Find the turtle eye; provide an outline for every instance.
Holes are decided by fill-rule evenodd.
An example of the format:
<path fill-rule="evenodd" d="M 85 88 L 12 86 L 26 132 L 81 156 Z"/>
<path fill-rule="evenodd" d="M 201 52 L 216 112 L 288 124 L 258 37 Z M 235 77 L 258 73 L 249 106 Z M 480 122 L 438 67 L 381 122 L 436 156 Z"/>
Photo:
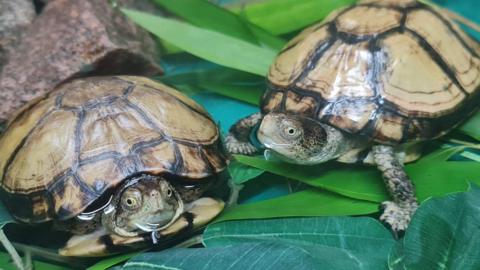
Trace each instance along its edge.
<path fill-rule="evenodd" d="M 285 129 L 285 133 L 289 136 L 293 136 L 292 137 L 296 135 L 297 135 L 297 130 L 293 127 L 288 127 Z"/>
<path fill-rule="evenodd" d="M 137 190 L 131 190 L 133 191 L 125 192 L 123 197 L 122 195 L 122 206 L 129 210 L 133 209 L 137 209 L 141 204 L 141 195 L 139 191 Z"/>
<path fill-rule="evenodd" d="M 130 207 L 131 207 L 137 204 L 137 202 L 135 198 L 127 198 L 126 201 L 126 205 Z"/>
<path fill-rule="evenodd" d="M 169 199 L 173 194 L 173 191 L 169 188 L 167 190 L 167 195 Z"/>

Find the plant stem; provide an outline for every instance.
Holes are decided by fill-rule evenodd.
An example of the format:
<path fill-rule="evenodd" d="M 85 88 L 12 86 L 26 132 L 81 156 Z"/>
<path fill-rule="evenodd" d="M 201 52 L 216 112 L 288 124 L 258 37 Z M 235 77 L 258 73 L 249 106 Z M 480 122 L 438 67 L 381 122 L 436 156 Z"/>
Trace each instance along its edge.
<path fill-rule="evenodd" d="M 27 250 L 27 252 L 26 250 L 24 254 L 25 260 L 25 269 L 28 270 L 33 270 L 32 257 L 32 256 L 31 252 Z"/>
<path fill-rule="evenodd" d="M 447 142 L 458 144 L 465 146 L 469 148 L 476 149 L 480 149 L 480 144 L 477 144 L 461 140 L 455 139 L 448 139 Z"/>
<path fill-rule="evenodd" d="M 9 254 L 12 259 L 15 266 L 20 270 L 26 270 L 22 262 L 22 260 L 18 253 L 13 246 L 6 236 L 3 230 L 4 229 L 0 230 L 0 241 L 3 245 L 6 250 Z"/>

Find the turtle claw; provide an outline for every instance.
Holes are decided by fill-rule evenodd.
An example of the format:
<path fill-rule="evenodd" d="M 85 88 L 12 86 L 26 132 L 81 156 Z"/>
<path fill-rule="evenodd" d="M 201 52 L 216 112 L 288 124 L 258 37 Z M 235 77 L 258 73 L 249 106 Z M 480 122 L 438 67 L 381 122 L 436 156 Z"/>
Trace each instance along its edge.
<path fill-rule="evenodd" d="M 226 148 L 229 153 L 234 154 L 252 155 L 258 152 L 258 150 L 254 145 L 249 142 L 242 142 L 235 138 L 232 134 L 228 134 L 225 138 L 225 144 Z"/>
<path fill-rule="evenodd" d="M 151 233 L 151 237 L 153 245 L 155 245 L 159 243 L 160 241 L 161 236 L 158 231 L 152 231 Z"/>
<path fill-rule="evenodd" d="M 388 201 L 382 203 L 381 207 L 383 211 L 382 215 L 380 216 L 380 220 L 385 223 L 389 225 L 389 226 L 393 232 L 395 237 L 398 238 L 407 228 L 410 222 L 411 218 L 417 207 L 418 207 L 416 203 L 412 203 L 403 205 L 400 205 L 394 202 Z"/>

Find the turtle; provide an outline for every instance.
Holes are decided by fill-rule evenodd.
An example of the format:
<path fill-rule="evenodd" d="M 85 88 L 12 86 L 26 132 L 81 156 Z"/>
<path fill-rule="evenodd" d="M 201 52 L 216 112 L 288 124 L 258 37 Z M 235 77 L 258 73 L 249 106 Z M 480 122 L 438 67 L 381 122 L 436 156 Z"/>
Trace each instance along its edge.
<path fill-rule="evenodd" d="M 16 220 L 22 223 L 35 224 L 50 222 L 55 229 L 67 231 L 77 235 L 89 235 L 83 243 L 76 237 L 67 249 L 61 251 L 63 255 L 94 256 L 111 250 L 112 237 L 119 243 L 137 241 L 148 233 L 155 242 L 164 230 L 171 236 L 176 232 L 169 228 L 176 223 L 177 231 L 200 226 L 211 220 L 223 209 L 224 203 L 222 199 L 208 196 L 209 190 L 223 180 L 222 174 L 228 163 L 228 156 L 222 143 L 217 125 L 203 107 L 173 88 L 147 78 L 131 76 L 102 76 L 76 79 L 62 84 L 42 97 L 30 102 L 13 117 L 0 140 L 0 195 L 7 209 Z M 93 235 L 101 241 L 96 249 L 88 246 Z"/>
<path fill-rule="evenodd" d="M 323 21 L 305 29 L 295 37 L 279 52 L 268 73 L 266 90 L 261 98 L 259 112 L 239 120 L 230 129 L 225 141 L 229 153 L 252 155 L 260 150 L 251 139 L 253 133 L 268 157 L 298 164 L 312 165 L 332 160 L 348 163 L 361 163 L 375 165 L 381 173 L 392 200 L 381 203 L 382 212 L 380 219 L 396 233 L 404 231 L 418 206 L 413 184 L 404 169 L 404 164 L 419 159 L 424 142 L 443 136 L 464 121 L 478 109 L 480 102 L 480 44 L 463 31 L 440 8 L 412 0 L 368 0 L 334 11 Z"/>

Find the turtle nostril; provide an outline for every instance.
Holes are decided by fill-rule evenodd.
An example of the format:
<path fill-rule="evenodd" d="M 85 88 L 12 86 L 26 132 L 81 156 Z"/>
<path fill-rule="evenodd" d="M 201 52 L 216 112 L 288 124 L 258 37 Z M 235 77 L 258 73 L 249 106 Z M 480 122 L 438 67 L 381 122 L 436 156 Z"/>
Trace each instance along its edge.
<path fill-rule="evenodd" d="M 160 194 L 157 190 L 153 190 L 150 192 L 150 196 L 153 197 L 159 197 Z"/>

